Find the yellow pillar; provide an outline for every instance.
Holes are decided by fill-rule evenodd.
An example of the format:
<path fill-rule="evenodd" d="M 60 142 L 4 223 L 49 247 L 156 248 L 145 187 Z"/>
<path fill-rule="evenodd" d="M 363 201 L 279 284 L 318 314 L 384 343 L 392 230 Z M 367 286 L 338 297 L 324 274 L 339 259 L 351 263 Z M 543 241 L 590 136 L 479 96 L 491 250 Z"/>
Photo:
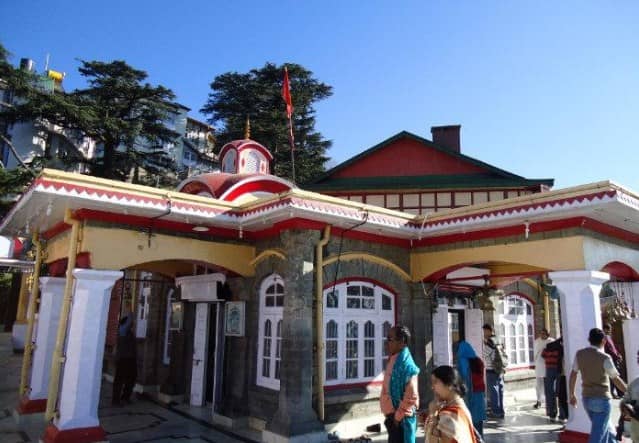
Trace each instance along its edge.
<path fill-rule="evenodd" d="M 38 311 L 39 281 L 40 271 L 42 260 L 42 245 L 39 239 L 38 233 L 33 233 L 33 243 L 36 247 L 36 253 L 34 269 L 31 280 L 31 296 L 28 309 L 29 315 L 25 341 L 25 347 L 21 372 L 20 388 L 19 392 L 21 396 L 28 393 L 28 379 L 32 361 L 34 346 L 32 342 L 36 313 Z"/>
<path fill-rule="evenodd" d="M 56 411 L 62 367 L 65 357 L 63 355 L 69 316 L 73 294 L 74 277 L 73 274 L 76 264 L 77 253 L 79 240 L 81 233 L 81 222 L 73 218 L 72 210 L 67 209 L 64 220 L 66 223 L 71 225 L 71 233 L 69 241 L 68 258 L 65 287 L 54 351 L 50 376 L 48 394 L 45 414 L 45 418 L 48 422 L 56 417 Z"/>
<path fill-rule="evenodd" d="M 29 297 L 29 281 L 30 273 L 22 272 L 21 279 L 18 305 L 15 323 L 22 324 L 26 324 L 27 320 L 27 312 Z"/>

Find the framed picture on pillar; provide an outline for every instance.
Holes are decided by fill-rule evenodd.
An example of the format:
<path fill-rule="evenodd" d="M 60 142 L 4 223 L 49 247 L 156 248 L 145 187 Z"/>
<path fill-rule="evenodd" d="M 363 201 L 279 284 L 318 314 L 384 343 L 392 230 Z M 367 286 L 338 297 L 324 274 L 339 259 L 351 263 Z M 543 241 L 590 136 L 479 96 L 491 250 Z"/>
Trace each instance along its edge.
<path fill-rule="evenodd" d="M 236 336 L 243 337 L 245 334 L 245 301 L 239 301 L 237 302 L 226 302 L 225 307 L 225 323 L 224 321 L 225 329 L 225 336 Z"/>

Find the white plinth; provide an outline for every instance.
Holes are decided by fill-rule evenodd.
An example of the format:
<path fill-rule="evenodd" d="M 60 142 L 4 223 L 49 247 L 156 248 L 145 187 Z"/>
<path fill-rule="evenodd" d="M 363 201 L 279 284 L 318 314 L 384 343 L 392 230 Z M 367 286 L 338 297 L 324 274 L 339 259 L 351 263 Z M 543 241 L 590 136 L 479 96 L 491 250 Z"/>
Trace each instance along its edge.
<path fill-rule="evenodd" d="M 623 327 L 624 345 L 626 360 L 627 382 L 630 382 L 639 376 L 638 351 L 639 353 L 639 318 L 623 320 Z"/>
<path fill-rule="evenodd" d="M 47 398 L 50 372 L 60 316 L 65 284 L 65 278 L 43 277 L 40 280 L 40 307 L 38 316 L 37 331 L 34 331 L 35 337 L 35 349 L 33 353 L 29 398 L 34 400 Z"/>
<path fill-rule="evenodd" d="M 576 353 L 580 349 L 590 346 L 587 339 L 590 329 L 597 327 L 601 328 L 601 313 L 599 295 L 603 283 L 609 279 L 609 274 L 601 272 L 589 271 L 563 271 L 549 273 L 550 277 L 559 290 L 560 294 L 562 330 L 563 335 L 564 355 L 564 367 L 568 382 Z M 581 398 L 581 376 L 577 377 L 576 396 L 580 404 L 578 408 L 569 407 L 569 419 L 566 425 L 566 431 L 586 434 L 590 433 L 591 423 L 584 410 Z"/>
<path fill-rule="evenodd" d="M 53 421 L 58 430 L 98 427 L 99 423 L 97 412 L 101 382 L 101 373 L 108 312 L 111 290 L 116 280 L 124 274 L 120 271 L 100 271 L 85 269 L 75 269 L 72 274 L 76 279 L 65 353 L 66 357 L 59 400 L 59 418 Z"/>

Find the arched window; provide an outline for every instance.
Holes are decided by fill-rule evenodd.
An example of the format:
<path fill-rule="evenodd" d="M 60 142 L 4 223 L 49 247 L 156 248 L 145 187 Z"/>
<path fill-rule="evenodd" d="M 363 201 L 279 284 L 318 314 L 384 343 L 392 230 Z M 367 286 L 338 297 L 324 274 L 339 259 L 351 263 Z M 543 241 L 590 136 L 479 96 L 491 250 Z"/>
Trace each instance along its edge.
<path fill-rule="evenodd" d="M 388 360 L 385 344 L 387 334 L 394 323 L 395 309 L 395 296 L 385 289 L 370 282 L 360 281 L 351 281 L 331 286 L 324 291 L 324 303 L 325 337 L 326 345 L 324 357 L 326 385 L 349 384 L 383 380 L 383 371 Z"/>
<path fill-rule="evenodd" d="M 281 342 L 283 309 L 285 293 L 283 280 L 279 275 L 273 274 L 264 279 L 260 287 L 259 297 L 260 301 L 259 318 L 258 354 L 257 367 L 257 384 L 269 388 L 279 390 L 280 382 Z"/>
<path fill-rule="evenodd" d="M 498 319 L 500 327 L 501 337 L 498 337 L 505 347 L 509 360 L 508 368 L 527 367 L 535 363 L 533 362 L 534 352 L 533 347 L 534 339 L 533 314 L 532 304 L 524 297 L 514 294 L 510 294 L 504 298 L 500 304 L 500 308 L 498 312 Z"/>

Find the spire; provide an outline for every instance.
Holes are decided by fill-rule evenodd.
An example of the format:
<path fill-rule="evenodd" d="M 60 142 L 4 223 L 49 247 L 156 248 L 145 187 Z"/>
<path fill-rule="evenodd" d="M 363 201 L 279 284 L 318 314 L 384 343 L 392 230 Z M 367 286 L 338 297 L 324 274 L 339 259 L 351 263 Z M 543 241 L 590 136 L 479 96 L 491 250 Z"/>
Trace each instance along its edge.
<path fill-rule="evenodd" d="M 246 120 L 245 133 L 244 138 L 246 139 L 250 139 L 250 119 L 248 115 L 247 114 Z"/>

